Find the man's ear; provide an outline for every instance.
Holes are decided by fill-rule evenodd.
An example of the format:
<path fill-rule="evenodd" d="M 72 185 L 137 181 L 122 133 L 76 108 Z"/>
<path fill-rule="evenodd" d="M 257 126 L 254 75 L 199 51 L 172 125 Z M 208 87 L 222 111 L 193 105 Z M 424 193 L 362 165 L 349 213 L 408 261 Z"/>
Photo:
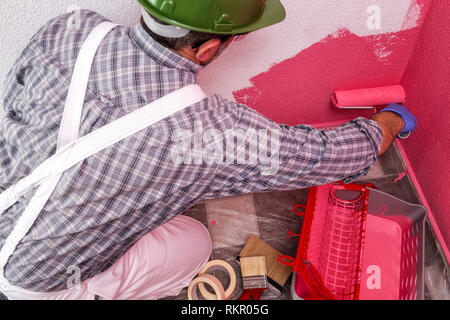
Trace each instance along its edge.
<path fill-rule="evenodd" d="M 221 44 L 221 40 L 219 39 L 212 39 L 202 44 L 198 49 L 195 55 L 196 59 L 203 64 L 205 64 L 211 61 L 215 56 Z"/>

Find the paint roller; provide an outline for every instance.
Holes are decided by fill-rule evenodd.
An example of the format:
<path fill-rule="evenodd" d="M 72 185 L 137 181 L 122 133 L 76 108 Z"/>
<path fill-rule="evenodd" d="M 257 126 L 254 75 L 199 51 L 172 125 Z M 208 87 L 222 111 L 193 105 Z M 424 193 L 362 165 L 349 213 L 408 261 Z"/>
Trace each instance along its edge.
<path fill-rule="evenodd" d="M 398 84 L 393 86 L 379 87 L 363 89 L 335 91 L 332 97 L 333 102 L 336 107 L 342 109 L 373 109 L 377 106 L 384 106 L 393 103 L 404 104 L 406 101 L 406 94 L 404 88 Z"/>
<path fill-rule="evenodd" d="M 399 138 L 404 139 L 408 137 L 415 129 L 417 125 L 417 119 L 403 106 L 406 102 L 406 93 L 404 89 L 401 85 L 392 85 L 394 86 L 379 87 L 362 89 L 348 90 L 339 90 L 334 92 L 332 98 L 333 104 L 340 109 L 373 109 L 377 113 L 377 107 L 384 107 L 382 111 L 389 111 L 394 112 L 401 116 L 405 123 L 405 127 L 398 136 Z"/>

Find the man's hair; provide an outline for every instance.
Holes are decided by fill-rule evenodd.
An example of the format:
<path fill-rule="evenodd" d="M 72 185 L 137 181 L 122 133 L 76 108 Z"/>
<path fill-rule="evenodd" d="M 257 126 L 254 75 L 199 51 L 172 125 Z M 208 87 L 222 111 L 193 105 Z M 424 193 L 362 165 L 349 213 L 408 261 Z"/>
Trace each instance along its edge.
<path fill-rule="evenodd" d="M 191 30 L 187 35 L 181 38 L 167 38 L 159 35 L 150 30 L 145 23 L 143 18 L 141 18 L 141 24 L 146 32 L 156 41 L 162 45 L 168 48 L 173 50 L 178 51 L 186 47 L 198 48 L 200 46 L 204 43 L 210 40 L 219 38 L 223 41 L 231 35 L 227 35 L 213 34 L 194 31 Z M 169 24 L 153 16 L 152 17 L 157 23 L 165 25 L 169 25 Z"/>

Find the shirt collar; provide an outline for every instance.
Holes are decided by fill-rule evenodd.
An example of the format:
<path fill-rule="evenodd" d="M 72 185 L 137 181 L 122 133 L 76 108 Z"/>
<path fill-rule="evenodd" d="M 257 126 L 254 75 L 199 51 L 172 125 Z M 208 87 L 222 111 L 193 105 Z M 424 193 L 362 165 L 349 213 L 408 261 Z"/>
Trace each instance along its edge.
<path fill-rule="evenodd" d="M 130 29 L 130 36 L 133 41 L 143 50 L 156 61 L 168 67 L 173 68 L 190 71 L 190 72 L 197 73 L 204 67 L 188 59 L 165 47 L 154 40 L 144 29 L 141 24 L 139 24 Z"/>

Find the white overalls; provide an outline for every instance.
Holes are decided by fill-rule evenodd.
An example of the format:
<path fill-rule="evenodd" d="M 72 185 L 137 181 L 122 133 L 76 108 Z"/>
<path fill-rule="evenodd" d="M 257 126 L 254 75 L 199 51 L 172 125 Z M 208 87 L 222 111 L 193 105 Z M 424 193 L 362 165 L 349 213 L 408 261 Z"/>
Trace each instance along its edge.
<path fill-rule="evenodd" d="M 41 293 L 30 291 L 10 284 L 4 275 L 4 269 L 15 248 L 28 232 L 57 185 L 64 171 L 94 154 L 135 133 L 181 110 L 202 100 L 207 97 L 197 84 L 185 87 L 100 128 L 85 136 L 78 138 L 82 110 L 91 68 L 96 52 L 102 41 L 116 25 L 109 22 L 104 22 L 97 26 L 88 37 L 82 47 L 76 62 L 68 94 L 58 137 L 56 154 L 45 161 L 29 175 L 0 194 L 0 215 L 28 192 L 36 188 L 36 192 L 17 222 L 16 226 L 6 240 L 0 252 L 0 291 L 10 299 L 92 299 L 97 295 L 109 299 L 157 299 L 169 295 L 176 295 L 198 272 L 210 257 L 211 243 L 207 229 L 196 221 L 187 217 L 178 217 L 157 228 L 139 241 L 107 271 L 83 282 L 78 286 L 57 292 Z M 193 256 L 173 255 L 174 252 L 198 247 L 197 254 Z M 181 269 L 173 270 L 181 263 L 173 259 L 184 259 Z M 161 260 L 169 261 L 171 266 L 161 265 Z M 188 240 L 194 239 L 195 245 Z"/>

